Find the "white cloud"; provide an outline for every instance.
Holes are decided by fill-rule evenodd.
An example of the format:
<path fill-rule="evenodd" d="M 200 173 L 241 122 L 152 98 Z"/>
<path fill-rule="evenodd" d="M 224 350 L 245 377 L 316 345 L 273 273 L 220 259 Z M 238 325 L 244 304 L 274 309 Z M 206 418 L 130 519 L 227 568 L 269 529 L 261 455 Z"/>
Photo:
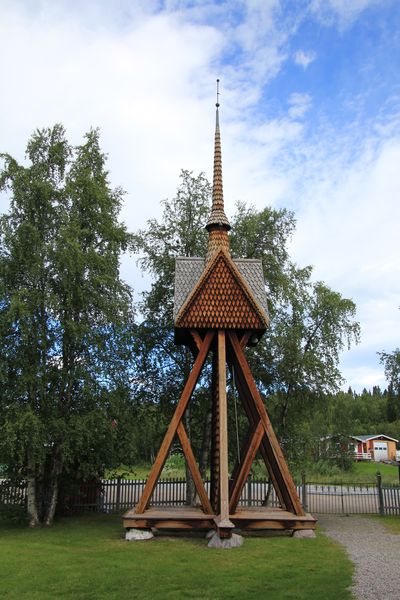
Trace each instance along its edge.
<path fill-rule="evenodd" d="M 303 117 L 307 111 L 311 108 L 311 96 L 306 93 L 298 93 L 296 92 L 291 94 L 289 101 L 290 108 L 289 109 L 289 116 L 293 119 L 297 119 Z"/>
<path fill-rule="evenodd" d="M 306 117 L 312 101 L 308 94 L 294 93 L 289 96 L 286 116 L 267 118 L 263 96 L 268 82 L 278 74 L 289 55 L 289 42 L 297 26 L 278 21 L 279 0 L 253 0 L 231 3 L 125 0 L 109 3 L 104 0 L 9 3 L 2 1 L 0 24 L 0 57 L 3 87 L 0 97 L 0 151 L 8 151 L 21 161 L 27 139 L 34 129 L 63 121 L 70 141 L 76 145 L 90 126 L 101 126 L 103 147 L 108 154 L 111 182 L 127 189 L 122 216 L 131 231 L 143 226 L 148 217 L 160 217 L 160 200 L 175 194 L 180 168 L 206 172 L 211 177 L 215 86 L 216 77 L 221 77 L 221 114 L 225 195 L 228 215 L 237 199 L 245 199 L 260 208 L 268 204 L 291 207 L 297 212 L 298 230 L 292 247 L 299 264 L 316 264 L 315 276 L 357 302 L 363 327 L 363 344 L 357 352 L 366 350 L 369 356 L 382 349 L 390 351 L 398 330 L 400 311 L 391 308 L 399 298 L 398 235 L 400 185 L 399 180 L 400 141 L 395 123 L 376 122 L 373 140 L 367 139 L 364 129 L 358 123 L 341 132 L 327 122 L 320 125 L 317 137 L 311 139 Z M 347 23 L 372 3 L 356 0 L 345 4 L 336 0 L 327 0 L 330 15 Z M 138 290 L 147 285 L 132 260 L 124 257 L 122 269 L 125 278 Z M 293 59 L 305 69 L 316 56 L 299 49 Z M 322 3 L 313 2 L 319 16 L 324 13 Z"/>
<path fill-rule="evenodd" d="M 294 62 L 299 65 L 303 67 L 303 69 L 306 69 L 316 58 L 316 53 L 312 51 L 306 52 L 302 50 L 298 50 L 294 55 Z"/>
<path fill-rule="evenodd" d="M 381 368 L 359 367 L 348 367 L 344 365 L 342 371 L 345 382 L 342 387 L 346 392 L 350 384 L 353 390 L 359 393 L 365 388 L 370 391 L 375 386 L 380 386 L 383 390 L 387 385 Z"/>
<path fill-rule="evenodd" d="M 311 5 L 311 10 L 325 23 L 330 23 L 333 21 L 337 21 L 339 27 L 343 29 L 351 25 L 360 15 L 364 11 L 370 7 L 382 4 L 384 0 L 312 0 Z"/>
<path fill-rule="evenodd" d="M 35 128 L 50 125 L 57 121 L 64 123 L 73 142 L 79 142 L 83 132 L 91 125 L 101 127 L 103 143 L 110 156 L 110 168 L 114 183 L 122 184 L 129 192 L 123 216 L 134 225 L 158 211 L 157 202 L 175 189 L 179 168 L 187 166 L 189 151 L 191 155 L 190 165 L 197 169 L 206 162 L 207 135 L 196 132 L 197 144 L 193 145 L 193 127 L 205 133 L 212 118 L 201 97 L 213 98 L 214 76 L 210 67 L 211 58 L 218 56 L 223 40 L 214 28 L 184 24 L 168 14 L 139 19 L 127 32 L 89 29 L 82 22 L 68 20 L 68 15 L 55 21 L 47 14 L 27 15 L 11 8 L 0 24 L 0 52 L 4 85 L 1 98 L 0 125 L 3 149 L 20 157 L 28 136 Z M 203 88 L 197 85 L 196 79 L 206 82 Z"/>
<path fill-rule="evenodd" d="M 398 224 L 400 220 L 400 174 L 398 168 L 400 160 L 400 138 L 390 138 L 379 145 L 373 153 L 366 142 L 365 151 L 346 168 L 338 162 L 333 153 L 330 160 L 325 157 L 326 165 L 319 164 L 314 183 L 307 186 L 307 196 L 297 214 L 298 225 L 292 248 L 299 264 L 315 264 L 314 277 L 325 281 L 334 289 L 355 300 L 362 329 L 361 345 L 351 351 L 350 355 L 359 356 L 365 363 L 363 369 L 379 370 L 379 360 L 376 353 L 384 349 L 389 351 L 398 345 L 398 333 L 400 329 L 400 313 L 398 309 L 400 294 L 400 263 L 398 257 Z"/>

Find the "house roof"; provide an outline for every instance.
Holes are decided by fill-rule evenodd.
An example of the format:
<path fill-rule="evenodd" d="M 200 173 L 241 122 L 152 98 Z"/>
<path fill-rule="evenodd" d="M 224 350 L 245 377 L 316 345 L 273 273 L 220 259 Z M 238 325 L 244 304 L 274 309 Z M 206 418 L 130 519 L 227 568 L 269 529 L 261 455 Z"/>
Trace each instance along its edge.
<path fill-rule="evenodd" d="M 350 437 L 359 441 L 364 442 L 374 439 L 379 438 L 384 438 L 393 441 L 397 443 L 400 441 L 396 439 L 391 437 L 384 434 L 375 434 L 373 435 L 354 435 L 350 436 Z"/>
<path fill-rule="evenodd" d="M 205 264 L 205 259 L 198 257 L 177 257 L 175 267 L 175 284 L 173 317 L 175 321 L 180 309 L 198 282 L 204 270 Z M 246 282 L 258 303 L 268 318 L 268 306 L 264 280 L 263 269 L 261 260 L 255 259 L 233 259 L 233 262 Z"/>

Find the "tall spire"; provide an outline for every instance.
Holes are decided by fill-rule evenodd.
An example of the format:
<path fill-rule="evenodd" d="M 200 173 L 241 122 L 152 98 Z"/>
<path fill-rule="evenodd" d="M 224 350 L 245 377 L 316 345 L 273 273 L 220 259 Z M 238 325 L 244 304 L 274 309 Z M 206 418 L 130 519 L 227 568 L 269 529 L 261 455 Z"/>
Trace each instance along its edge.
<path fill-rule="evenodd" d="M 219 118 L 219 79 L 217 79 L 216 125 L 215 130 L 214 159 L 212 205 L 210 215 L 206 225 L 206 228 L 209 234 L 207 261 L 211 259 L 215 252 L 222 247 L 229 251 L 229 241 L 227 232 L 231 229 L 231 227 L 225 213 L 224 208 L 222 173 L 222 163 Z"/>

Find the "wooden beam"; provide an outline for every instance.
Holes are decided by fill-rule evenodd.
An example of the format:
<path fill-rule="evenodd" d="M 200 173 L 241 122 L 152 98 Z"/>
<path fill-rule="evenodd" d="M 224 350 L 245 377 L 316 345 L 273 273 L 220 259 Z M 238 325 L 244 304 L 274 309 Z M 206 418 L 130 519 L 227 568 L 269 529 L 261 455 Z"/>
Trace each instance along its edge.
<path fill-rule="evenodd" d="M 219 403 L 218 380 L 218 356 L 216 344 L 213 344 L 212 371 L 212 401 L 211 444 L 210 467 L 210 500 L 214 511 L 217 515 L 219 503 L 219 475 L 220 459 L 219 436 Z"/>
<path fill-rule="evenodd" d="M 296 489 L 285 460 L 280 446 L 274 432 L 264 404 L 256 385 L 242 348 L 235 332 L 229 330 L 228 335 L 237 363 L 237 367 L 243 376 L 245 384 L 249 393 L 252 398 L 264 428 L 268 442 L 269 442 L 274 455 L 279 466 L 279 469 L 282 474 L 289 497 L 291 506 L 286 506 L 287 510 L 291 510 L 297 515 L 304 515 L 304 511 L 301 505 Z"/>
<path fill-rule="evenodd" d="M 214 332 L 210 330 L 206 335 L 201 346 L 199 353 L 195 361 L 191 372 L 185 384 L 183 391 L 172 418 L 155 461 L 152 468 L 141 497 L 136 507 L 135 513 L 143 513 L 147 506 L 166 460 L 169 450 L 178 427 L 197 382 L 211 345 L 214 336 Z"/>
<path fill-rule="evenodd" d="M 279 466 L 272 451 L 269 441 L 267 439 L 266 435 L 263 436 L 260 447 L 260 452 L 268 471 L 273 485 L 282 507 L 286 508 L 288 502 L 290 508 L 290 498 L 287 493 L 284 481 L 279 469 Z M 245 411 L 251 425 L 255 427 L 259 419 L 257 411 L 247 392 L 242 374 L 238 372 L 235 380 L 237 389 Z"/>
<path fill-rule="evenodd" d="M 285 488 L 284 482 L 279 470 L 279 466 L 274 458 L 270 445 L 265 434 L 260 444 L 260 452 L 265 464 L 273 485 L 282 507 L 285 508 L 288 501 L 290 506 L 290 499 L 288 495 L 284 495 L 281 488 Z M 256 427 L 259 421 L 259 417 L 253 402 L 247 392 L 243 376 L 239 370 L 235 377 L 235 385 L 250 424 L 250 431 Z M 228 347 L 228 364 L 231 370 L 234 370 L 232 349 Z M 234 475 L 236 476 L 239 468 L 235 465 Z"/>
<path fill-rule="evenodd" d="M 227 420 L 227 405 L 226 382 L 226 335 L 224 330 L 218 330 L 218 381 L 219 403 L 219 438 L 220 452 L 219 487 L 219 513 L 222 522 L 229 521 L 229 497 L 228 480 L 229 476 L 228 469 L 228 443 Z"/>
<path fill-rule="evenodd" d="M 293 502 L 293 496 L 288 487 L 279 459 L 276 454 L 270 440 L 269 436 L 265 433 L 260 448 L 261 453 L 282 506 L 291 512 L 295 512 L 295 505 Z M 244 377 L 239 368 L 237 370 L 237 380 L 241 387 L 243 397 L 248 403 L 250 412 L 251 412 L 253 421 L 258 422 L 259 415 L 246 385 Z"/>
<path fill-rule="evenodd" d="M 199 352 L 203 341 L 198 331 L 192 329 L 191 331 L 190 329 L 190 334 L 198 350 Z"/>
<path fill-rule="evenodd" d="M 246 348 L 245 347 L 249 340 L 251 336 L 251 332 L 250 331 L 246 331 L 242 336 L 240 340 L 240 344 L 242 348 Z"/>
<path fill-rule="evenodd" d="M 199 496 L 201 504 L 205 513 L 212 514 L 212 508 L 199 471 L 186 431 L 181 420 L 178 426 L 177 431 L 181 444 L 182 448 L 195 484 L 197 492 Z"/>
<path fill-rule="evenodd" d="M 249 446 L 246 453 L 242 459 L 242 463 L 231 494 L 229 507 L 230 513 L 234 513 L 236 509 L 244 486 L 250 471 L 253 462 L 255 458 L 264 434 L 264 428 L 262 423 L 260 420 L 250 440 Z"/>

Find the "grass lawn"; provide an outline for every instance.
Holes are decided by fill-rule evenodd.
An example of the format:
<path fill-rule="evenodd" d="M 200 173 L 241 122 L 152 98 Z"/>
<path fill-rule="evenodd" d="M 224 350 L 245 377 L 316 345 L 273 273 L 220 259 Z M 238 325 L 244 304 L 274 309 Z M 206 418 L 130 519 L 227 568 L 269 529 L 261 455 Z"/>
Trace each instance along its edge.
<path fill-rule="evenodd" d="M 317 539 L 293 539 L 285 536 L 247 538 L 241 548 L 226 550 L 208 549 L 204 539 L 197 537 L 172 538 L 163 536 L 146 542 L 125 542 L 122 538 L 121 519 L 116 517 L 91 515 L 58 520 L 53 527 L 34 530 L 0 523 L 0 566 L 1 598 L 5 600 L 106 599 L 186 599 L 201 600 L 240 599 L 285 599 L 308 600 L 312 598 L 328 600 L 350 600 L 351 595 L 347 588 L 351 585 L 352 567 L 342 547 L 319 533 Z"/>
<path fill-rule="evenodd" d="M 331 474 L 327 473 L 321 474 L 309 472 L 306 474 L 307 480 L 316 483 L 376 483 L 376 475 L 377 471 L 381 472 L 383 484 L 399 484 L 399 467 L 383 463 L 369 462 L 355 462 L 351 471 L 341 471 L 334 467 Z M 119 475 L 129 479 L 146 479 L 151 469 L 151 465 L 140 464 L 134 467 L 121 466 L 112 473 L 106 473 L 106 477 L 113 478 Z M 163 471 L 162 477 L 185 477 L 184 457 L 175 456 L 168 459 Z M 256 476 L 262 477 L 266 476 L 265 466 L 256 464 Z"/>
<path fill-rule="evenodd" d="M 377 470 L 382 474 L 382 482 L 388 484 L 399 484 L 399 467 L 383 463 L 369 462 L 360 462 L 354 462 L 353 468 L 349 471 L 334 471 L 331 475 L 323 474 L 319 474 L 307 473 L 307 481 L 326 483 L 375 483 Z"/>
<path fill-rule="evenodd" d="M 400 520 L 399 516 L 376 516 L 378 517 L 374 517 L 380 522 L 392 533 L 399 534 L 400 536 Z"/>

